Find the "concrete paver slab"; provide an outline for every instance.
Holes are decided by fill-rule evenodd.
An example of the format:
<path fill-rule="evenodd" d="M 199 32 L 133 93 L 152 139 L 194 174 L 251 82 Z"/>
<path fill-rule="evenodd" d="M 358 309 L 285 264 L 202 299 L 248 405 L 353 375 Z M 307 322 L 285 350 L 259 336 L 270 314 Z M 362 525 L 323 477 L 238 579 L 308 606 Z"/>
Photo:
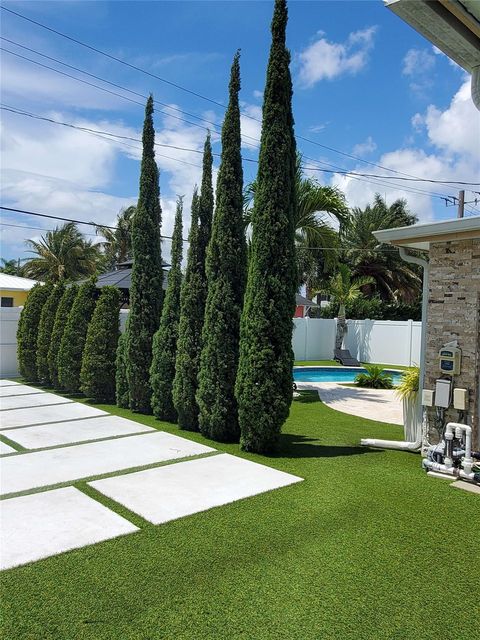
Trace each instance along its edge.
<path fill-rule="evenodd" d="M 66 447 L 35 452 L 28 452 L 15 456 L 3 458 L 1 468 L 1 491 L 2 495 L 68 482 L 72 482 L 79 479 L 175 459 L 215 451 L 211 448 L 168 433 L 156 432 L 111 440 L 75 445 Z"/>
<path fill-rule="evenodd" d="M 28 385 L 18 384 L 14 385 L 0 386 L 0 397 L 13 396 L 28 394 L 40 394 L 45 393 L 44 391 Z"/>
<path fill-rule="evenodd" d="M 51 424 L 39 425 L 32 427 L 19 428 L 12 431 L 7 431 L 3 434 L 28 449 L 35 449 L 82 442 L 82 441 L 93 440 L 131 434 L 157 431 L 155 429 L 124 418 L 107 414 L 96 418 L 62 422 Z"/>
<path fill-rule="evenodd" d="M 91 486 L 154 524 L 158 524 L 202 511 L 277 488 L 300 482 L 301 478 L 240 458 L 227 454 L 220 455 L 184 462 L 121 476 L 90 482 Z"/>
<path fill-rule="evenodd" d="M 4 379 L 0 379 L 0 387 L 1 387 L 20 384 L 17 382 L 12 380 Z"/>
<path fill-rule="evenodd" d="M 67 551 L 133 532 L 139 530 L 134 525 L 76 489 L 71 487 L 5 500 L 0 503 L 1 521 L 2 519 L 0 567 L 5 569 L 24 564 Z"/>
<path fill-rule="evenodd" d="M 97 416 L 106 415 L 106 412 L 84 404 L 75 402 L 71 402 L 67 404 L 28 408 L 5 410 L 0 413 L 0 425 L 3 430 L 33 425 L 60 422 L 84 418 L 89 418 Z"/>
<path fill-rule="evenodd" d="M 52 393 L 40 393 L 38 394 L 34 394 L 0 397 L 0 411 L 29 408 L 35 408 L 40 406 L 59 405 L 72 403 L 72 400 Z"/>
<path fill-rule="evenodd" d="M 16 451 L 14 448 L 8 445 L 1 441 L 0 442 L 0 455 L 8 454 Z"/>

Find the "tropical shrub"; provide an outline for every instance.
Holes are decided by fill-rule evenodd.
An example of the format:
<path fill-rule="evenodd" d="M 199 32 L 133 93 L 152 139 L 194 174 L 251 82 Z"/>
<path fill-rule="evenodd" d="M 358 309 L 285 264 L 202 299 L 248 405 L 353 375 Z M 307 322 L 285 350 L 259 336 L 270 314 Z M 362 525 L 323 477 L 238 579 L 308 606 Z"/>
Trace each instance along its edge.
<path fill-rule="evenodd" d="M 38 382 L 37 367 L 37 350 L 38 332 L 41 315 L 42 310 L 52 290 L 51 286 L 38 283 L 31 289 L 20 316 L 17 334 L 17 355 L 20 373 L 25 380 L 29 382 Z"/>
<path fill-rule="evenodd" d="M 381 389 L 389 389 L 393 388 L 393 379 L 391 374 L 385 371 L 383 367 L 376 365 L 363 365 L 367 373 L 360 373 L 356 376 L 354 381 L 357 386 L 368 388 Z"/>
<path fill-rule="evenodd" d="M 116 353 L 119 336 L 119 325 L 120 293 L 119 289 L 113 286 L 104 286 L 95 307 L 87 332 L 80 373 L 81 391 L 87 396 L 98 402 L 115 402 L 115 367 Z"/>
<path fill-rule="evenodd" d="M 65 287 L 62 283 L 54 287 L 52 291 L 43 307 L 40 319 L 37 343 L 37 373 L 39 382 L 43 384 L 49 384 L 51 381 L 48 355 L 50 349 L 53 329 L 55 321 L 57 309 L 65 291 Z"/>
<path fill-rule="evenodd" d="M 56 388 L 60 388 L 60 384 L 58 378 L 58 355 L 63 335 L 73 303 L 78 293 L 78 287 L 75 283 L 66 288 L 58 305 L 53 326 L 48 354 L 49 377 L 52 385 Z"/>
<path fill-rule="evenodd" d="M 399 398 L 404 399 L 408 399 L 415 398 L 419 390 L 420 371 L 419 367 L 411 367 L 402 372 L 400 383 L 396 386 L 396 392 Z"/>
<path fill-rule="evenodd" d="M 73 304 L 67 321 L 58 356 L 58 377 L 61 387 L 72 394 L 80 391 L 80 373 L 87 330 L 95 307 L 96 290 L 95 279 L 91 278 L 79 287 L 78 293 Z"/>

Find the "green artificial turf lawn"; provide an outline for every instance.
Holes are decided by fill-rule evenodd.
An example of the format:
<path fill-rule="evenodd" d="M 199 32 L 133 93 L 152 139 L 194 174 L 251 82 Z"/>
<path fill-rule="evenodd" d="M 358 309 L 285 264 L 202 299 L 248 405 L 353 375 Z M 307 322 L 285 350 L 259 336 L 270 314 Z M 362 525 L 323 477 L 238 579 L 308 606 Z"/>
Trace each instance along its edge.
<path fill-rule="evenodd" d="M 295 361 L 294 365 L 297 366 L 342 366 L 340 363 L 334 360 L 311 360 L 309 361 Z"/>
<path fill-rule="evenodd" d="M 478 575 L 480 540 L 478 528 L 479 496 L 451 488 L 446 481 L 427 477 L 421 469 L 419 455 L 392 451 L 372 451 L 359 446 L 360 437 L 401 438 L 403 429 L 335 412 L 322 404 L 314 392 L 304 392 L 293 404 L 277 456 L 267 458 L 241 453 L 237 445 L 218 445 L 219 449 L 304 477 L 304 482 L 158 526 L 144 524 L 140 532 L 50 558 L 2 573 L 3 640 L 98 640 L 209 639 L 388 640 L 450 640 L 473 639 L 478 621 L 480 597 Z M 176 434 L 178 427 L 114 407 L 98 405 L 109 411 Z M 183 432 L 184 437 L 211 444 L 198 434 Z"/>

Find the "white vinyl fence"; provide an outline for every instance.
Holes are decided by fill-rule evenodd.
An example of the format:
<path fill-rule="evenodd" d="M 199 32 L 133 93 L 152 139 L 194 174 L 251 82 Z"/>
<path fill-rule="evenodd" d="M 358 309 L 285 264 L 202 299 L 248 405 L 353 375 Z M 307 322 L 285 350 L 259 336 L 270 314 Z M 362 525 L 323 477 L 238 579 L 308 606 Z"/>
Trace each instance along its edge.
<path fill-rule="evenodd" d="M 12 307 L 10 308 L 0 308 L 0 378 L 15 377 L 19 375 L 17 361 L 16 351 L 17 345 L 16 336 L 19 319 L 22 307 Z"/>
<path fill-rule="evenodd" d="M 343 347 L 349 349 L 352 355 L 362 362 L 371 362 L 409 366 L 420 363 L 421 322 L 405 321 L 348 320 L 347 325 L 348 330 Z M 330 319 L 294 318 L 293 345 L 295 360 L 316 360 L 331 359 L 333 355 L 336 329 L 336 320 Z"/>
<path fill-rule="evenodd" d="M 421 322 L 405 321 L 397 321 L 349 320 L 345 346 L 358 361 L 403 365 L 419 364 L 420 359 Z M 336 320 L 330 319 L 295 318 L 292 344 L 296 360 L 318 360 L 331 359 L 333 355 L 336 327 Z M 16 355 L 16 334 L 21 307 L 0 308 L 0 378 L 19 376 Z M 120 327 L 123 332 L 129 310 L 120 310 Z"/>

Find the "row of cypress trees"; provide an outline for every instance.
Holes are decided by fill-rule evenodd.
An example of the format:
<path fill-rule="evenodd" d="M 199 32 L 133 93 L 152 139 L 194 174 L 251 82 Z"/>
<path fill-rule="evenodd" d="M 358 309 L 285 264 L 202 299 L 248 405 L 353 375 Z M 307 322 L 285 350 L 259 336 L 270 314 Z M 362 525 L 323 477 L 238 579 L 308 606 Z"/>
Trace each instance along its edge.
<path fill-rule="evenodd" d="M 212 174 L 212 152 L 210 134 L 205 141 L 201 190 L 193 193 L 186 274 L 181 281 L 183 200 L 178 200 L 172 247 L 172 268 L 163 307 L 162 270 L 160 235 L 161 218 L 159 176 L 155 158 L 152 95 L 147 100 L 143 133 L 143 148 L 138 205 L 132 228 L 133 265 L 129 317 L 124 335 L 118 339 L 119 291 L 105 287 L 95 306 L 95 282 L 87 281 L 73 296 L 71 286 L 63 292 L 49 285 L 32 289 L 20 323 L 19 357 L 22 374 L 27 380 L 51 383 L 71 392 L 82 392 L 98 400 L 111 401 L 114 391 L 118 405 L 138 412 L 153 413 L 160 419 L 177 421 L 181 429 L 200 430 L 205 436 L 219 441 L 240 442 L 244 449 L 264 453 L 274 450 L 291 402 L 293 357 L 291 341 L 296 285 L 294 246 L 295 168 L 295 144 L 291 103 L 292 87 L 289 67 L 290 57 L 285 45 L 287 9 L 285 0 L 276 0 L 271 29 L 272 39 L 264 97 L 262 131 L 248 270 L 242 195 L 243 184 L 239 101 L 240 79 L 239 52 L 234 56 L 229 87 L 229 102 L 222 129 L 222 151 L 217 183 L 215 216 Z"/>
<path fill-rule="evenodd" d="M 97 401 L 113 402 L 115 395 L 115 358 L 119 333 L 120 291 L 114 287 L 104 287 L 98 299 L 94 279 L 90 279 L 80 286 L 74 284 L 67 286 L 63 283 L 42 285 L 38 284 L 31 290 L 21 314 L 17 336 L 17 348 L 21 374 L 27 382 L 38 383 L 71 393 L 81 392 Z"/>
<path fill-rule="evenodd" d="M 240 81 L 239 54 L 233 59 L 229 89 L 229 102 L 222 130 L 222 153 L 217 182 L 216 205 L 213 221 L 212 157 L 210 137 L 205 142 L 201 193 L 194 192 L 186 271 L 180 293 L 180 317 L 165 307 L 153 343 L 153 361 L 150 371 L 154 413 L 159 419 L 176 420 L 182 429 L 199 430 L 206 436 L 219 441 L 240 442 L 245 450 L 265 453 L 275 449 L 291 403 L 293 354 L 291 340 L 297 278 L 294 250 L 295 162 L 296 150 L 291 102 L 292 86 L 289 68 L 290 56 L 285 43 L 287 9 L 285 0 L 276 0 L 272 25 L 272 39 L 264 97 L 262 132 L 248 271 L 242 196 L 243 180 L 241 150 L 239 99 Z M 179 281 L 176 272 L 171 284 L 177 293 L 167 290 L 167 299 L 178 301 Z M 179 245 L 171 252 L 175 270 L 179 252 Z M 122 387 L 117 384 L 117 398 Z"/>

